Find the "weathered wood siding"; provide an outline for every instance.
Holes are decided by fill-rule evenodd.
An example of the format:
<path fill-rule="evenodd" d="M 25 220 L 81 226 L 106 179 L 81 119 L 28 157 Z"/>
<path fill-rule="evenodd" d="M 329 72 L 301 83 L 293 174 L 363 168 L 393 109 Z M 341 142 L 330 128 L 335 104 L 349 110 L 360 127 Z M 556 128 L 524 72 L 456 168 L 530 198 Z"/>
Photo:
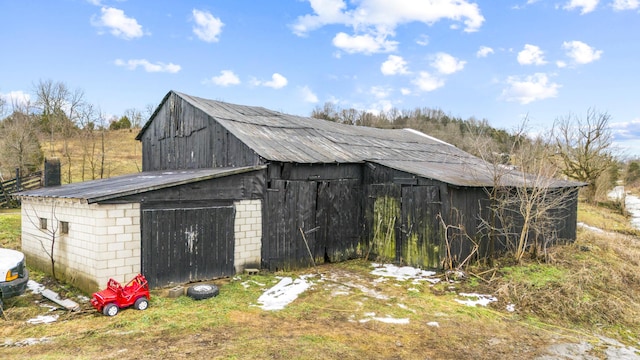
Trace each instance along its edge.
<path fill-rule="evenodd" d="M 258 170 L 250 172 L 165 188 L 120 198 L 111 203 L 141 203 L 141 266 L 152 287 L 160 287 L 175 283 L 180 283 L 234 275 L 235 217 L 234 202 L 240 200 L 262 199 L 264 192 L 264 178 L 267 170 Z"/>
<path fill-rule="evenodd" d="M 263 245 L 262 249 L 263 267 L 273 270 L 294 268 L 329 261 L 340 261 L 355 257 L 362 231 L 362 203 L 361 170 L 360 165 L 320 165 L 300 164 L 296 165 L 275 163 L 270 165 L 268 185 L 265 195 L 265 219 L 263 227 Z"/>
<path fill-rule="evenodd" d="M 234 275 L 234 219 L 235 211 L 233 205 L 225 207 L 152 209 L 143 209 L 141 221 L 142 239 L 142 271 L 146 276 L 152 288 L 198 280 L 212 279 L 218 277 Z"/>
<path fill-rule="evenodd" d="M 393 184 L 373 184 L 367 186 L 367 194 L 365 204 L 365 234 L 362 247 L 365 256 L 378 257 L 382 261 L 392 261 L 427 268 L 439 268 L 444 251 L 442 229 L 438 216 L 442 211 L 442 205 L 439 187 L 431 185 L 405 185 Z"/>
<path fill-rule="evenodd" d="M 143 171 L 174 169 L 186 169 L 224 167 L 234 167 L 258 165 L 261 161 L 258 155 L 212 118 L 204 112 L 190 104 L 175 94 L 171 94 L 156 113 L 154 119 L 149 125 L 140 138 L 143 144 L 142 157 Z"/>
<path fill-rule="evenodd" d="M 464 261 L 478 245 L 474 258 L 486 258 L 513 248 L 514 234 L 518 233 L 524 224 L 516 209 L 510 213 L 510 225 L 500 224 L 498 219 L 491 215 L 489 190 L 481 187 L 459 187 L 433 180 L 417 177 L 407 173 L 373 164 L 364 167 L 364 179 L 366 191 L 363 245 L 364 251 L 388 259 L 424 267 L 440 267 L 448 254 L 454 266 Z M 544 246 L 565 240 L 575 240 L 577 215 L 577 189 L 568 188 L 550 196 L 561 196 L 565 201 L 549 214 L 549 221 L 542 234 L 530 233 L 531 242 L 536 241 Z M 507 236 L 491 231 L 491 227 L 483 223 L 483 219 L 496 228 L 507 229 Z M 419 227 L 429 230 L 414 234 L 415 222 L 410 219 L 423 219 Z M 436 219 L 440 213 L 443 221 Z M 411 242 L 417 236 L 418 242 Z M 440 261 L 434 260 L 437 254 Z M 450 226 L 446 231 L 444 226 Z"/>

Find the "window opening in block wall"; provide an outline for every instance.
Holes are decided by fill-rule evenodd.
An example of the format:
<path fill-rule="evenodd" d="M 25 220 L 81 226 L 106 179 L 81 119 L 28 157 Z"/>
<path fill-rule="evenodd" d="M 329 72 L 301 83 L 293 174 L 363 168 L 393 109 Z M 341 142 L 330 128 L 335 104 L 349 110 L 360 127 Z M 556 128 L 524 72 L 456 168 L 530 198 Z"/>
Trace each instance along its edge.
<path fill-rule="evenodd" d="M 45 230 L 47 229 L 47 219 L 45 218 L 39 218 L 40 225 L 40 229 Z"/>
<path fill-rule="evenodd" d="M 69 232 L 69 223 L 65 221 L 60 221 L 60 230 L 61 234 L 68 234 Z"/>

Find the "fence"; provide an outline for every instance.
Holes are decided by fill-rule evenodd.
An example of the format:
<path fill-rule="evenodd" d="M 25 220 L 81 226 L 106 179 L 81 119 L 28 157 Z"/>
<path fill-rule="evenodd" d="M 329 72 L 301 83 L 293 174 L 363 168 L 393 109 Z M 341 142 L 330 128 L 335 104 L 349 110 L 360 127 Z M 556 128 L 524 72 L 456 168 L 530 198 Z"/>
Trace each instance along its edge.
<path fill-rule="evenodd" d="M 0 182 L 0 208 L 15 207 L 19 205 L 18 201 L 12 197 L 14 193 L 27 190 L 36 189 L 42 187 L 42 171 L 38 171 L 27 176 L 14 178 L 6 181 Z"/>

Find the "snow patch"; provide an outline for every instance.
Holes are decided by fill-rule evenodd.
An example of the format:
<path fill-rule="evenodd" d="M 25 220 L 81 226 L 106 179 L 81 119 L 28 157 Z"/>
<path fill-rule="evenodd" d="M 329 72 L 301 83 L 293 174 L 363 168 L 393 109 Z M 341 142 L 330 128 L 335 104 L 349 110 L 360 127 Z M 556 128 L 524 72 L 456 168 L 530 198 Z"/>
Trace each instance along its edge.
<path fill-rule="evenodd" d="M 34 318 L 30 319 L 26 321 L 26 323 L 33 324 L 40 324 L 51 323 L 57 321 L 58 317 L 58 315 L 41 315 Z"/>
<path fill-rule="evenodd" d="M 43 291 L 45 290 L 45 286 L 33 280 L 28 280 L 27 284 L 27 288 L 35 294 L 39 294 Z"/>
<path fill-rule="evenodd" d="M 400 281 L 412 280 L 415 281 L 426 281 L 434 284 L 440 281 L 438 278 L 434 278 L 437 272 L 423 270 L 408 266 L 398 267 L 392 264 L 383 264 L 371 263 L 374 269 L 371 274 L 384 277 L 389 277 L 394 278 Z"/>
<path fill-rule="evenodd" d="M 302 293 L 308 289 L 313 284 L 306 279 L 314 276 L 312 275 L 303 275 L 295 280 L 290 277 L 284 277 L 274 286 L 261 295 L 258 299 L 258 303 L 260 303 L 263 310 L 281 310 L 296 299 Z"/>
<path fill-rule="evenodd" d="M 580 222 L 577 223 L 578 226 L 594 232 L 600 233 L 604 233 L 604 230 L 601 229 L 596 227 L 590 226 L 584 223 Z"/>
<path fill-rule="evenodd" d="M 383 317 L 377 317 L 376 318 L 375 313 L 365 313 L 365 318 L 359 320 L 360 323 L 366 323 L 372 320 L 384 323 L 391 324 L 409 324 L 409 319 L 407 318 L 399 318 L 401 319 L 390 317 L 391 316 Z"/>
<path fill-rule="evenodd" d="M 457 295 L 467 298 L 466 300 L 456 299 L 454 300 L 458 303 L 473 307 L 477 305 L 486 306 L 490 303 L 498 300 L 493 296 L 474 293 L 460 293 Z"/>

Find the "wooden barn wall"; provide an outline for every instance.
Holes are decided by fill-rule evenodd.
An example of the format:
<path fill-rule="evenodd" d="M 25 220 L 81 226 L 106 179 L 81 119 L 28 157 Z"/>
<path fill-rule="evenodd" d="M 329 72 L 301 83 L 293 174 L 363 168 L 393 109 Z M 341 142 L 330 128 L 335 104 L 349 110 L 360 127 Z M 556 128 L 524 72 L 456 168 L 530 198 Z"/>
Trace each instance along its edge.
<path fill-rule="evenodd" d="M 386 247 L 377 250 L 387 258 L 392 252 L 390 246 L 395 243 L 395 261 L 405 261 L 408 257 L 415 265 L 425 267 L 439 267 L 448 259 L 455 265 L 468 257 L 477 243 L 479 257 L 487 256 L 495 250 L 504 250 L 504 243 L 494 243 L 487 238 L 482 226 L 482 218 L 490 218 L 488 196 L 483 188 L 458 187 L 435 180 L 427 179 L 375 164 L 365 167 L 365 182 L 372 185 L 368 187 L 365 221 L 365 233 L 364 240 L 369 253 L 379 246 L 381 233 L 388 237 L 393 237 L 392 241 L 388 239 L 383 243 Z M 418 237 L 420 253 L 429 255 L 415 256 L 415 251 L 407 252 L 407 237 L 408 230 L 413 228 L 404 213 L 408 211 L 422 211 L 423 223 L 431 225 Z M 396 214 L 395 229 L 388 228 L 391 220 L 380 222 L 380 217 L 375 214 L 385 210 L 385 215 L 388 220 L 394 205 L 399 209 Z M 375 200 L 385 196 L 390 197 L 382 206 L 375 207 Z M 428 247 L 423 247 L 424 239 L 428 239 Z M 422 192 L 421 199 L 414 197 Z M 407 207 L 406 202 L 415 204 Z M 427 208 L 420 210 L 420 204 Z M 388 203 L 397 201 L 397 205 Z M 438 262 L 433 258 L 438 255 Z M 425 192 L 433 194 L 428 197 Z"/>
<path fill-rule="evenodd" d="M 159 287 L 193 281 L 204 280 L 233 275 L 234 271 L 234 223 L 235 211 L 233 206 L 207 206 L 209 207 L 185 208 L 180 207 L 155 209 L 146 208 L 142 210 L 141 222 L 142 240 L 141 269 L 146 276 L 151 287 Z"/>
<path fill-rule="evenodd" d="M 217 178 L 181 185 L 160 189 L 139 194 L 122 197 L 116 200 L 106 201 L 103 203 L 125 203 L 138 202 L 143 205 L 152 203 L 181 204 L 189 204 L 214 203 L 219 202 L 229 203 L 235 200 L 239 200 L 262 199 L 264 195 L 266 170 L 257 170 L 254 171 Z"/>
<path fill-rule="evenodd" d="M 141 137 L 142 145 L 142 151 L 143 171 L 148 171 L 174 169 L 190 169 L 234 166 L 235 167 L 259 165 L 261 161 L 258 155 L 207 114 L 176 95 L 172 94 L 163 104 L 150 125 Z"/>
<path fill-rule="evenodd" d="M 379 258 L 383 261 L 393 261 L 425 268 L 439 268 L 444 255 L 443 230 L 438 215 L 442 213 L 445 218 L 449 208 L 446 196 L 448 192 L 446 184 L 377 165 L 364 166 L 365 190 L 364 215 L 364 228 L 361 245 L 363 256 Z"/>
<path fill-rule="evenodd" d="M 362 210 L 361 166 L 357 165 L 329 165 L 283 164 L 270 164 L 269 171 L 268 187 L 265 191 L 262 253 L 263 267 L 272 270 L 277 270 L 308 266 L 327 261 L 340 261 L 355 257 L 362 229 Z"/>
<path fill-rule="evenodd" d="M 466 259 L 472 251 L 476 243 L 479 247 L 477 256 L 482 257 L 488 256 L 502 245 L 497 245 L 486 236 L 482 224 L 482 219 L 489 219 L 490 215 L 489 202 L 487 194 L 484 188 L 450 187 L 449 192 L 448 201 L 450 208 L 447 218 L 446 223 L 459 229 L 451 228 L 447 234 L 451 247 L 451 259 L 454 265 L 458 264 Z"/>

